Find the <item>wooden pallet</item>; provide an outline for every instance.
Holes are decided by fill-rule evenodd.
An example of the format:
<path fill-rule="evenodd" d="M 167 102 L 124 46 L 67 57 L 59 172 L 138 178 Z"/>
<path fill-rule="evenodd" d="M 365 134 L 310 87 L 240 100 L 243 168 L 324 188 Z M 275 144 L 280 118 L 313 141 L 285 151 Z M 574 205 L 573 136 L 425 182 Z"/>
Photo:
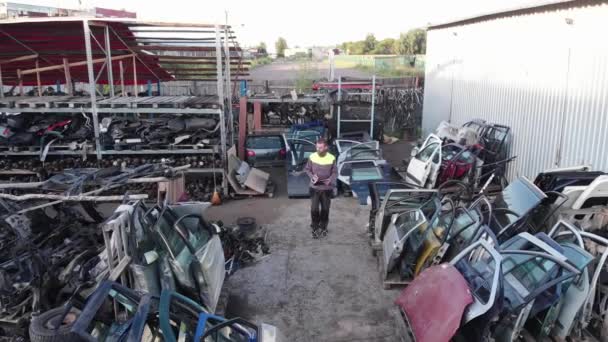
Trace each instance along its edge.
<path fill-rule="evenodd" d="M 13 108 L 15 104 L 15 100 L 16 101 L 23 98 L 22 97 L 18 97 L 13 96 L 9 97 L 0 98 L 0 108 Z"/>
<path fill-rule="evenodd" d="M 134 102 L 134 107 L 139 108 L 183 108 L 185 103 L 190 100 L 193 96 L 157 96 L 155 97 L 145 97 L 141 98 L 141 100 Z"/>
<path fill-rule="evenodd" d="M 17 108 L 52 108 L 52 97 L 46 97 L 22 97 L 18 100 L 16 100 L 14 106 Z"/>
<path fill-rule="evenodd" d="M 132 108 L 132 103 L 139 98 L 134 97 L 128 97 L 116 96 L 114 97 L 108 98 L 103 100 L 97 101 L 97 106 L 100 108 Z"/>
<path fill-rule="evenodd" d="M 89 97 L 77 96 L 79 97 L 71 96 L 67 96 L 63 98 L 54 101 L 54 108 L 89 108 L 91 105 L 91 101 Z"/>

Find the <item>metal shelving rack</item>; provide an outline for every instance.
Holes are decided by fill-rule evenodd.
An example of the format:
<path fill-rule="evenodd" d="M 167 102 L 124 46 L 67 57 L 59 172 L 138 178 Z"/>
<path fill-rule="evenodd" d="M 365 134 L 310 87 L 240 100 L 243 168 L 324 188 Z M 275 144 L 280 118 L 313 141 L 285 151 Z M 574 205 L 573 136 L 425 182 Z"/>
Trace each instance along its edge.
<path fill-rule="evenodd" d="M 349 93 L 349 96 L 371 96 L 370 115 L 370 119 L 341 119 L 342 99 L 342 80 L 343 79 L 339 78 L 338 83 L 338 87 L 337 102 L 338 106 L 337 111 L 337 136 L 340 137 L 341 133 L 341 123 L 369 123 L 370 126 L 369 131 L 370 137 L 374 137 L 375 104 L 376 94 L 376 76 L 372 75 L 371 86 L 370 92 L 357 92 Z M 362 89 L 370 88 L 366 86 Z M 360 84 L 358 81 L 354 83 Z"/>
<path fill-rule="evenodd" d="M 162 23 L 125 19 L 69 18 L 31 18 L 0 21 L 0 45 L 10 52 L 0 55 L 0 112 L 13 113 L 43 113 L 51 115 L 58 113 L 91 114 L 94 131 L 93 146 L 85 150 L 56 149 L 49 151 L 46 155 L 64 155 L 68 156 L 95 155 L 98 160 L 111 155 L 188 155 L 219 154 L 222 160 L 223 169 L 191 169 L 188 173 L 204 173 L 223 172 L 226 168 L 227 135 L 232 139 L 234 127 L 232 120 L 231 82 L 248 75 L 247 63 L 237 56 L 240 50 L 230 26 L 186 23 Z M 220 144 L 202 148 L 121 150 L 103 150 L 101 140 L 99 115 L 111 113 L 145 115 L 164 114 L 219 115 L 220 131 Z M 217 86 L 217 96 L 203 108 L 190 108 L 182 102 L 187 102 L 187 97 L 150 96 L 138 97 L 139 86 L 148 82 L 148 95 L 152 95 L 151 82 L 156 81 L 160 96 L 160 82 L 174 80 L 215 82 Z M 42 96 L 42 85 L 57 85 L 58 90 L 60 83 L 64 84 L 69 96 Z M 41 151 L 6 151 L 0 151 L 0 156 L 37 156 Z M 74 96 L 74 81 L 87 83 L 88 96 Z M 4 84 L 18 87 L 21 96 L 10 98 L 4 97 Z M 25 85 L 37 86 L 38 97 L 23 97 Z M 57 39 L 44 42 L 31 40 L 37 31 Z M 98 84 L 107 84 L 109 96 L 99 96 Z M 135 96 L 124 96 L 130 85 Z M 223 188 L 227 191 L 227 179 L 223 177 Z M 119 85 L 123 96 L 117 96 L 116 89 Z M 64 36 L 51 32 L 70 32 Z M 238 62 L 230 61 L 233 56 L 238 58 Z M 117 68 L 119 73 L 118 78 L 114 76 Z M 67 46 L 74 50 L 66 52 Z M 130 77 L 125 76 L 125 72 L 130 72 Z M 64 41 L 71 43 L 65 46 Z"/>

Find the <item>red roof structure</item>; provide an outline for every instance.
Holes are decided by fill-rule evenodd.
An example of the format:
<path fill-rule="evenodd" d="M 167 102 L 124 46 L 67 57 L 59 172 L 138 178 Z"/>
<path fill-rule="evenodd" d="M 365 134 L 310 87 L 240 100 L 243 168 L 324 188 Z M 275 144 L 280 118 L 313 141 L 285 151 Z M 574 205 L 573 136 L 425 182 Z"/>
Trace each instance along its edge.
<path fill-rule="evenodd" d="M 106 44 L 110 45 L 111 65 L 114 84 L 120 84 L 122 69 L 122 80 L 125 85 L 144 84 L 149 82 L 191 79 L 196 78 L 214 80 L 216 76 L 216 26 L 203 24 L 157 23 L 126 19 L 92 18 L 69 18 L 31 18 L 0 21 L 0 74 L 4 85 L 18 85 L 21 79 L 22 85 L 53 85 L 58 82 L 65 83 L 70 77 L 72 82 L 89 82 L 85 38 L 85 25 L 88 25 L 91 33 L 91 51 L 94 71 L 97 84 L 109 84 L 108 78 Z M 233 65 L 238 59 L 232 58 L 230 67 L 239 69 L 231 72 L 233 76 L 244 75 L 241 63 Z M 227 31 L 229 27 L 220 26 L 222 39 L 231 39 Z M 235 42 L 227 51 L 240 51 Z M 204 68 L 196 68 L 190 64 L 195 64 Z"/>

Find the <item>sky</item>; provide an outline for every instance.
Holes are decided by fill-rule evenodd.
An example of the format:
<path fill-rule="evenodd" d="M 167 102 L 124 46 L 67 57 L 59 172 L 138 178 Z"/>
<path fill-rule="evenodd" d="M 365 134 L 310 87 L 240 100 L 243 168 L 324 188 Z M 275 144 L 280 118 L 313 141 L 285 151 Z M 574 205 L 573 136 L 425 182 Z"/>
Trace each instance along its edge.
<path fill-rule="evenodd" d="M 367 33 L 372 33 L 379 39 L 399 37 L 399 33 L 415 28 L 498 10 L 529 5 L 540 0 L 387 0 L 363 1 L 314 0 L 302 1 L 268 0 L 263 1 L 241 0 L 172 0 L 166 1 L 98 0 L 13 0 L 19 2 L 67 8 L 100 7 L 136 11 L 139 19 L 170 21 L 224 23 L 227 10 L 229 23 L 234 27 L 238 40 L 242 46 L 254 46 L 264 41 L 272 53 L 277 37 L 285 37 L 289 47 L 331 46 L 347 41 L 362 40 Z"/>

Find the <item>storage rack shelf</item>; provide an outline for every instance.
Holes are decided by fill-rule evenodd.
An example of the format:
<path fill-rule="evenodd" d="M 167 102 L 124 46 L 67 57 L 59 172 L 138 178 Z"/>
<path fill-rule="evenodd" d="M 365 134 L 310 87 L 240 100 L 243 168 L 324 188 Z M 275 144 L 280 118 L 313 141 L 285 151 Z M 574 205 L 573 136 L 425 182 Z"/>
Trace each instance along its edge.
<path fill-rule="evenodd" d="M 20 18 L 0 22 L 0 30 L 9 38 L 2 43 L 3 55 L 0 61 L 0 113 L 40 113 L 47 115 L 90 113 L 95 135 L 90 137 L 91 145 L 79 150 L 56 146 L 50 146 L 47 156 L 68 156 L 95 155 L 98 160 L 114 155 L 187 155 L 218 154 L 225 170 L 227 143 L 234 141 L 234 126 L 232 112 L 232 82 L 248 75 L 250 62 L 244 61 L 233 30 L 229 25 L 190 23 L 153 22 L 135 19 L 70 17 L 66 18 Z M 219 124 L 219 144 L 197 148 L 180 147 L 163 149 L 153 146 L 138 146 L 132 149 L 106 150 L 102 142 L 100 128 L 101 114 L 137 114 L 152 117 L 156 114 L 181 115 L 217 115 Z M 161 82 L 188 81 L 213 82 L 217 87 L 217 95 L 195 96 L 161 96 Z M 36 156 L 40 154 L 40 146 L 23 149 L 0 149 L 0 156 Z M 77 96 L 76 83 L 85 83 L 86 96 Z M 12 86 L 10 93 L 22 96 L 5 96 L 6 86 Z M 35 87 L 28 93 L 39 96 L 25 96 L 25 87 Z M 141 96 L 141 87 L 147 85 L 147 96 Z M 49 31 L 55 33 L 41 41 L 38 36 L 48 36 Z M 155 95 L 152 85 L 159 85 Z M 224 176 L 223 187 L 226 192 L 227 186 Z M 105 95 L 100 96 L 101 84 Z M 165 32 L 171 32 L 171 37 L 166 36 Z"/>
<path fill-rule="evenodd" d="M 122 97 L 102 98 L 97 101 L 97 112 L 101 114 L 126 114 L 149 115 L 166 114 L 178 116 L 183 115 L 199 115 L 208 116 L 222 115 L 222 111 L 219 105 L 219 98 L 215 96 L 153 96 L 149 97 Z M 61 96 L 45 96 L 41 97 L 7 97 L 0 99 L 0 112 L 9 113 L 41 113 L 46 115 L 63 114 L 92 114 L 93 107 L 87 97 Z M 145 156 L 198 155 L 221 154 L 221 145 L 206 145 L 199 148 L 193 148 L 177 145 L 161 149 L 154 146 L 135 149 L 125 148 L 121 150 L 110 150 L 101 148 L 99 152 L 95 149 L 95 141 L 90 141 L 85 150 L 79 149 L 71 150 L 65 145 L 52 146 L 45 156 L 82 156 L 104 158 L 115 156 Z M 0 156 L 26 156 L 33 157 L 41 155 L 40 146 L 0 149 Z M 185 173 L 192 176 L 208 174 L 225 174 L 223 168 L 190 168 Z M 10 172 L 2 175 L 10 175 Z M 150 107 L 146 108 L 142 104 Z"/>

